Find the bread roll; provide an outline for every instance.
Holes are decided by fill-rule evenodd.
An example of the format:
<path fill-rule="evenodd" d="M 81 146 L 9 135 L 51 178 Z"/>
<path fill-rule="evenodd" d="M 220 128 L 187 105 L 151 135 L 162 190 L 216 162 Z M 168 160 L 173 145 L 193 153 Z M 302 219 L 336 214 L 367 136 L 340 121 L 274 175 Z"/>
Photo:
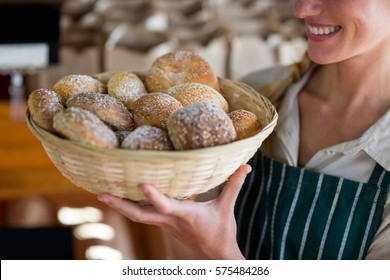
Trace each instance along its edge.
<path fill-rule="evenodd" d="M 110 126 L 115 130 L 133 130 L 133 119 L 131 114 L 119 100 L 111 96 L 105 94 L 90 92 L 82 92 L 84 93 L 79 93 L 69 98 L 66 104 L 67 107 L 77 107 L 88 110 L 96 115 L 104 122 Z"/>
<path fill-rule="evenodd" d="M 232 122 L 228 115 L 220 108 L 211 103 L 199 102 L 175 111 L 168 120 L 167 124 L 169 136 L 176 150 L 188 150 L 214 146 L 230 143 L 236 139 L 236 133 Z"/>
<path fill-rule="evenodd" d="M 129 133 L 129 134 L 123 141 L 121 145 L 122 148 L 137 150 L 173 150 L 173 146 L 171 142 L 167 133 L 163 130 L 159 128 L 147 125 L 145 125 L 137 128 L 133 131 Z"/>
<path fill-rule="evenodd" d="M 238 109 L 240 110 L 235 110 L 229 113 L 229 116 L 231 119 L 235 128 L 237 135 L 237 140 L 244 139 L 252 136 L 259 132 L 263 127 L 258 117 L 253 113 L 249 111 L 242 109 Z"/>
<path fill-rule="evenodd" d="M 102 83 L 96 79 L 92 78 L 91 76 L 85 75 L 68 75 L 61 78 L 57 81 L 53 87 L 53 89 L 60 97 L 64 105 L 68 99 L 72 96 L 78 93 L 83 92 L 96 92 L 101 93 L 104 91 L 104 87 Z"/>
<path fill-rule="evenodd" d="M 42 128 L 54 132 L 53 123 L 53 116 L 60 111 L 64 109 L 60 98 L 57 93 L 51 90 L 47 89 L 40 88 L 35 90 L 29 95 L 28 100 L 28 107 L 31 117 L 34 121 L 38 125 Z"/>
<path fill-rule="evenodd" d="M 134 118 L 135 128 L 144 125 L 149 125 L 157 127 L 166 130 L 167 128 L 167 120 L 170 115 L 177 110 L 183 107 L 181 103 L 173 97 L 169 95 L 164 93 L 160 93 L 159 92 L 147 94 L 142 96 L 131 105 L 130 110 Z"/>
<path fill-rule="evenodd" d="M 217 91 L 213 88 L 207 85 L 191 82 L 193 83 L 186 83 L 174 86 L 168 89 L 166 93 L 172 96 L 180 102 L 184 107 L 194 103 L 203 102 L 208 102 L 212 103 L 221 108 L 226 112 L 228 112 L 228 103 L 226 99 Z"/>
<path fill-rule="evenodd" d="M 124 104 L 127 109 L 130 109 L 130 105 L 136 100 L 143 95 L 147 93 L 146 89 L 141 79 L 135 74 L 129 71 L 123 71 L 125 72 L 120 72 L 114 75 L 108 80 L 107 87 L 108 94 L 113 97 L 119 100 Z"/>
<path fill-rule="evenodd" d="M 176 85 L 189 82 L 195 82 L 208 85 L 219 91 L 220 89 L 218 79 L 211 66 L 204 58 L 192 52 L 179 50 L 177 51 L 171 52 L 159 57 L 154 61 L 146 75 L 145 80 L 145 84 L 148 92 L 164 92 L 169 88 Z"/>
<path fill-rule="evenodd" d="M 104 148 L 114 148 L 118 146 L 118 141 L 113 131 L 94 114 L 86 110 L 76 107 L 72 107 L 61 111 L 54 116 L 53 121 L 53 127 L 58 134 L 68 139 L 84 144 Z"/>

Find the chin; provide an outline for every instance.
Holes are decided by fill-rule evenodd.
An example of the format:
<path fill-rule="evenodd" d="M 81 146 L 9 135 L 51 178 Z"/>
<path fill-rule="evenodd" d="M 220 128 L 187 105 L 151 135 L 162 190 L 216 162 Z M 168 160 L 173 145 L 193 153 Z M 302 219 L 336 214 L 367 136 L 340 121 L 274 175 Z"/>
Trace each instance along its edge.
<path fill-rule="evenodd" d="M 332 56 L 327 54 L 322 53 L 324 52 L 319 52 L 311 51 L 309 48 L 307 52 L 307 53 L 311 61 L 315 62 L 314 63 L 322 65 L 335 63 L 339 61 Z"/>

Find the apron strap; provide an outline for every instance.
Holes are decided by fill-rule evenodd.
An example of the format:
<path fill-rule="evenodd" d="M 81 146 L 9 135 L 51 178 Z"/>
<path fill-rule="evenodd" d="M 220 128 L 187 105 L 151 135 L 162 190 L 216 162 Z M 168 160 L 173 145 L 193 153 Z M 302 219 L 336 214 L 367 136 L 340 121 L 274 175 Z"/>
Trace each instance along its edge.
<path fill-rule="evenodd" d="M 387 186 L 387 189 L 390 184 L 390 172 L 389 172 L 379 164 L 377 162 L 372 173 L 369 179 L 368 183 L 374 184 L 378 186 Z"/>

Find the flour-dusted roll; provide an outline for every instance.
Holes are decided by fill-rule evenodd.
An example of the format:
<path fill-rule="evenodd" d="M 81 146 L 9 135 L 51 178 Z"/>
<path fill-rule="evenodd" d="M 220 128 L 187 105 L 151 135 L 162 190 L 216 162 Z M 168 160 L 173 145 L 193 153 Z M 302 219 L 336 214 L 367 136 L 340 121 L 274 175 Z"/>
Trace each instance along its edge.
<path fill-rule="evenodd" d="M 232 122 L 227 113 L 212 103 L 200 102 L 182 108 L 174 112 L 170 117 L 167 124 L 169 136 L 176 150 L 188 150 L 208 147 L 226 144 L 232 142 L 236 139 L 236 132 Z"/>
<path fill-rule="evenodd" d="M 190 51 L 179 50 L 177 51 L 171 52 L 157 58 L 152 64 L 145 77 L 145 84 L 148 92 L 163 92 L 173 86 L 184 83 L 195 82 L 208 85 L 219 91 L 220 89 L 218 78 L 210 64 L 202 57 Z"/>
<path fill-rule="evenodd" d="M 142 81 L 139 76 L 134 73 L 130 71 L 124 71 L 114 74 L 108 81 L 107 86 L 107 90 L 109 95 L 114 97 L 122 102 L 125 106 L 125 107 L 129 109 L 132 103 L 140 97 L 145 94 L 147 94 L 147 91 Z"/>
<path fill-rule="evenodd" d="M 104 85 L 98 80 L 87 75 L 81 75 L 76 74 L 72 75 L 62 76 L 55 84 L 53 87 L 53 91 L 55 91 L 60 97 L 64 105 L 70 97 L 78 93 L 85 92 L 95 92 L 102 93 L 104 90 Z"/>
<path fill-rule="evenodd" d="M 101 120 L 107 124 L 115 130 L 133 130 L 133 119 L 131 114 L 123 104 L 117 99 L 113 97 L 106 94 L 97 93 L 91 92 L 82 92 L 84 93 L 79 93 L 69 98 L 66 104 L 67 107 L 76 107 L 88 110 L 98 116 Z"/>
<path fill-rule="evenodd" d="M 228 112 L 228 103 L 226 99 L 216 90 L 208 85 L 197 83 L 192 82 L 190 83 L 186 83 L 177 85 L 168 89 L 166 93 L 170 95 L 179 101 L 184 107 L 194 103 L 203 102 L 208 102 L 212 103 L 221 108 L 226 112 Z"/>
<path fill-rule="evenodd" d="M 143 125 L 149 125 L 157 127 L 166 130 L 167 128 L 167 120 L 172 113 L 179 109 L 183 107 L 181 103 L 173 97 L 167 94 L 158 92 L 147 94 L 142 96 L 137 100 L 130 106 L 130 110 L 134 118 L 135 128 Z"/>
<path fill-rule="evenodd" d="M 173 146 L 170 140 L 167 132 L 159 128 L 147 125 L 143 125 L 130 132 L 122 142 L 121 147 L 126 149 L 139 150 L 157 150 L 164 151 L 173 150 Z"/>
<path fill-rule="evenodd" d="M 53 91 L 48 89 L 41 88 L 35 90 L 29 95 L 27 105 L 28 103 L 28 108 L 32 118 L 36 124 L 45 129 L 49 131 L 54 131 L 53 126 L 53 116 L 60 111 L 64 109 L 64 107 L 60 98 L 57 93 Z"/>
<path fill-rule="evenodd" d="M 233 111 L 228 114 L 232 121 L 236 131 L 237 135 L 237 140 L 244 139 L 252 136 L 259 132 L 260 132 L 263 127 L 258 117 L 253 113 L 249 111 L 243 109 L 239 109 Z"/>
<path fill-rule="evenodd" d="M 118 141 L 114 132 L 102 121 L 94 114 L 89 111 L 76 107 L 72 107 L 61 111 L 53 117 L 53 127 L 57 133 L 67 139 L 75 141 L 84 144 L 104 148 L 114 148 L 118 146 Z"/>

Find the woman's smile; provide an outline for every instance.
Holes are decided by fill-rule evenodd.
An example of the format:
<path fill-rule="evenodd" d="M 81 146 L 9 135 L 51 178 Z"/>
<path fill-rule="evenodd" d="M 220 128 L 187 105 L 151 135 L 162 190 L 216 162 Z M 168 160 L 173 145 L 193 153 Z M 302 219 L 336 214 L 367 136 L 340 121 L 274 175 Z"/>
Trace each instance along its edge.
<path fill-rule="evenodd" d="M 308 28 L 307 35 L 309 40 L 319 42 L 317 41 L 322 41 L 327 39 L 331 37 L 341 29 L 341 26 L 337 25 L 323 25 L 311 23 L 309 24 L 310 23 L 307 24 Z"/>

